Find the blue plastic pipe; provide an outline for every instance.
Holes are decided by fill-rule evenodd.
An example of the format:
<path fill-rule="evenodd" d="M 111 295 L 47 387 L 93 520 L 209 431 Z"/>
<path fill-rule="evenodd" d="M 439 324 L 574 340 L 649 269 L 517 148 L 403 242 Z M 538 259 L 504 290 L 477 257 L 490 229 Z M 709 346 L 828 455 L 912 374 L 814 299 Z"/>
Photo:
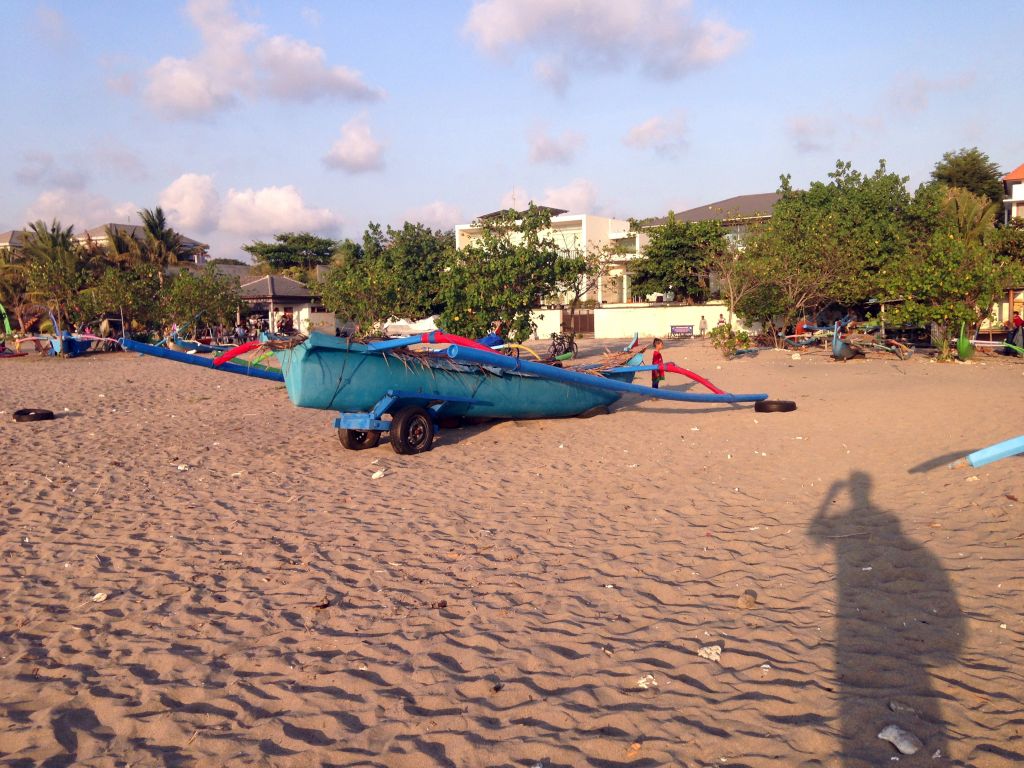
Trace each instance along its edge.
<path fill-rule="evenodd" d="M 518 371 L 547 379 L 589 388 L 643 395 L 656 398 L 689 402 L 716 403 L 734 403 L 762 401 L 768 398 L 768 394 L 712 394 L 681 392 L 642 386 L 593 375 L 584 374 L 554 366 L 519 360 L 503 355 L 452 345 L 445 351 L 449 358 L 461 362 L 474 363 L 512 371 Z"/>
<path fill-rule="evenodd" d="M 405 347 L 423 343 L 423 339 L 424 335 L 428 338 L 426 343 L 436 343 L 433 337 L 436 332 L 430 332 L 425 334 L 416 334 L 412 336 L 403 337 L 373 342 L 368 343 L 366 346 L 368 350 L 376 352 Z"/>
<path fill-rule="evenodd" d="M 278 382 L 284 382 L 284 377 L 282 373 L 228 362 L 218 366 L 213 366 L 213 359 L 179 352 L 135 341 L 130 339 L 122 338 L 119 343 L 126 350 L 187 364 L 195 365 L 208 368 L 217 371 L 221 371 L 265 379 Z"/>
<path fill-rule="evenodd" d="M 998 460 L 1019 454 L 1024 453 L 1024 434 L 1015 438 L 1010 439 L 979 450 L 968 455 L 967 459 L 972 467 L 979 467 Z"/>

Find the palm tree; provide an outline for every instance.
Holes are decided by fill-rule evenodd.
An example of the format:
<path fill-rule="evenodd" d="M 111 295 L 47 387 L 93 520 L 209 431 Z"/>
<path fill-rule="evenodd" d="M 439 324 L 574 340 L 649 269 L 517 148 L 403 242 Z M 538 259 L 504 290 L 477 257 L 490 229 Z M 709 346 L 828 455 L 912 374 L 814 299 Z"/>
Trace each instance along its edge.
<path fill-rule="evenodd" d="M 133 236 L 126 230 L 119 229 L 116 225 L 112 226 L 108 225 L 105 230 L 107 239 L 106 248 L 107 259 L 113 264 L 119 266 L 136 267 L 148 261 L 148 241 L 142 242 Z"/>
<path fill-rule="evenodd" d="M 50 226 L 39 220 L 30 225 L 23 253 L 23 259 L 27 269 L 29 296 L 45 303 L 55 314 L 59 322 L 70 321 L 72 307 L 77 306 L 78 293 L 85 284 L 84 263 L 81 258 L 80 249 L 73 236 L 73 226 L 63 228 L 55 218 Z"/>
<path fill-rule="evenodd" d="M 994 214 L 997 204 L 964 188 L 950 187 L 947 191 L 943 209 L 958 231 L 963 242 L 982 242 L 986 232 L 994 228 Z"/>
<path fill-rule="evenodd" d="M 177 263 L 180 258 L 189 255 L 191 249 L 183 244 L 181 235 L 169 227 L 162 208 L 158 206 L 154 209 L 144 209 L 138 212 L 146 233 L 146 250 L 148 259 L 160 269 L 159 279 L 162 288 L 164 281 L 164 272 L 167 267 Z"/>

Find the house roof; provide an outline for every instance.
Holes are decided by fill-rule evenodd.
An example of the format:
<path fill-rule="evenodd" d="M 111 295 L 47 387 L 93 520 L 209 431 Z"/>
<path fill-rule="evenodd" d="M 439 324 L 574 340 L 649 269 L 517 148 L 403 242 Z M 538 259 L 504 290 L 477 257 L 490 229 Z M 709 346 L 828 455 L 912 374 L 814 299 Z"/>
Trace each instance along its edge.
<path fill-rule="evenodd" d="M 1004 176 L 1002 180 L 1005 181 L 1024 181 L 1024 163 L 1012 171 Z"/>
<path fill-rule="evenodd" d="M 552 217 L 563 214 L 568 213 L 568 211 L 564 209 L 560 209 L 547 206 L 535 206 L 538 210 L 547 211 Z M 478 216 L 478 220 L 487 220 L 505 215 L 510 209 L 503 209 Z M 527 212 L 525 209 L 521 211 L 515 211 L 516 214 L 521 216 Z"/>
<path fill-rule="evenodd" d="M 759 193 L 732 197 L 675 214 L 676 220 L 687 222 L 718 220 L 725 222 L 735 222 L 752 219 L 769 217 L 775 205 L 781 197 L 781 193 Z M 660 226 L 667 222 L 669 218 L 665 217 L 650 222 L 650 226 Z"/>
<path fill-rule="evenodd" d="M 289 299 L 301 299 L 308 300 L 312 295 L 308 288 L 300 282 L 281 275 L 268 275 L 241 285 L 241 299 L 246 300 L 260 300 L 271 299 L 275 301 Z"/>
<path fill-rule="evenodd" d="M 136 225 L 113 223 L 107 223 L 86 230 L 82 233 L 76 236 L 76 239 L 106 240 L 107 236 L 107 228 L 112 229 L 122 234 L 128 235 L 140 242 L 146 240 L 146 229 L 140 225 Z M 208 247 L 208 245 L 179 234 L 182 245 L 191 249 Z"/>
<path fill-rule="evenodd" d="M 0 248 L 20 248 L 24 246 L 25 242 L 26 232 L 18 230 L 12 230 L 0 233 Z"/>

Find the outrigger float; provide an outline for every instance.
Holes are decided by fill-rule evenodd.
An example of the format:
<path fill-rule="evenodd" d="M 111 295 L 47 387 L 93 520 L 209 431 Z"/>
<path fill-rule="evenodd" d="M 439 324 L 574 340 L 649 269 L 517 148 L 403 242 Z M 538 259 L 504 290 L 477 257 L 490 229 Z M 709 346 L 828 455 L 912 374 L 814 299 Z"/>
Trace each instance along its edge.
<path fill-rule="evenodd" d="M 212 368 L 284 381 L 291 402 L 300 407 L 339 411 L 334 423 L 343 447 L 355 450 L 375 447 L 386 432 L 396 453 L 413 455 L 430 449 L 440 421 L 467 419 L 527 419 L 590 416 L 608 412 L 608 407 L 627 393 L 683 402 L 772 405 L 767 394 L 728 394 L 701 377 L 669 363 L 665 370 L 687 376 L 711 389 L 710 393 L 696 393 L 652 388 L 632 383 L 635 373 L 655 368 L 641 363 L 643 350 L 630 345 L 620 353 L 606 354 L 601 361 L 569 367 L 517 359 L 470 340 L 438 331 L 404 338 L 362 342 L 315 333 L 301 340 L 250 342 L 212 359 L 124 340 L 125 349 Z M 230 360 L 255 349 L 272 349 L 281 364 L 280 372 L 257 369 Z M 415 345 L 443 345 L 426 351 L 412 350 Z M 786 407 L 765 410 L 792 410 Z"/>

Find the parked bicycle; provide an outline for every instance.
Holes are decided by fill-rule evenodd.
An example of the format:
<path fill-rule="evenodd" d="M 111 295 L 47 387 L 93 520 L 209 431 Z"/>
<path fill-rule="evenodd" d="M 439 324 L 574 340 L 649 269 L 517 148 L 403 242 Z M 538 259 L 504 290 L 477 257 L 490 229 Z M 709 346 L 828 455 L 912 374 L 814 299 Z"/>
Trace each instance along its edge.
<path fill-rule="evenodd" d="M 570 353 L 574 359 L 578 353 L 578 346 L 575 341 L 575 334 L 572 332 L 564 333 L 551 333 L 551 343 L 548 350 L 551 357 L 558 357 Z"/>

